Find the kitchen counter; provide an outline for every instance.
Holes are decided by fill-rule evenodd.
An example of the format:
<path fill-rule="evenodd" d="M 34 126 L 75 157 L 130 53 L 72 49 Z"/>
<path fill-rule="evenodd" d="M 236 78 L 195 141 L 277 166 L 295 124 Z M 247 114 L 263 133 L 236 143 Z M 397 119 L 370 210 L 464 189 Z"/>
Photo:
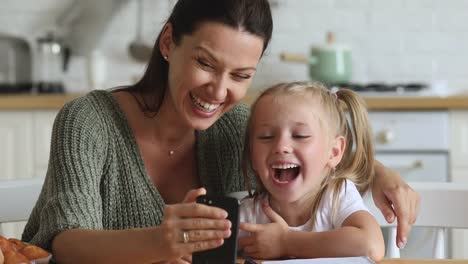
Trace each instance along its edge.
<path fill-rule="evenodd" d="M 408 97 L 397 96 L 385 97 L 381 96 L 375 97 L 364 97 L 369 110 L 392 111 L 408 110 L 413 111 L 436 110 L 447 110 L 464 109 L 468 110 L 468 94 L 461 94 L 445 97 L 430 96 Z M 249 94 L 243 101 L 248 104 L 252 103 L 256 97 L 254 94 Z"/>
<path fill-rule="evenodd" d="M 378 262 L 378 264 L 448 264 L 452 263 L 461 264 L 467 264 L 468 260 L 464 259 L 403 259 L 397 259 L 393 258 L 395 259 L 385 259 L 381 261 Z M 242 264 L 244 263 L 244 259 L 240 258 L 236 260 L 236 264 Z M 263 262 L 259 260 L 256 260 L 256 264 L 257 263 L 261 264 Z"/>
<path fill-rule="evenodd" d="M 447 110 L 464 109 L 468 109 L 468 96 L 465 95 L 461 96 L 437 97 L 425 97 L 427 96 L 419 97 L 366 97 L 365 100 L 368 106 L 368 110 L 412 110 L 416 111 L 421 110 Z"/>
<path fill-rule="evenodd" d="M 464 109 L 468 110 L 468 94 L 462 94 L 457 96 L 439 97 L 422 96 L 420 97 L 364 97 L 370 111 L 371 110 L 387 110 L 391 111 L 406 110 L 412 110 L 416 111 L 421 110 L 445 110 Z M 0 110 L 20 110 L 43 109 L 59 109 L 66 103 L 82 95 L 82 94 L 49 95 L 45 94 L 37 95 L 31 95 L 23 94 L 21 95 L 0 95 Z M 247 95 L 243 102 L 247 104 L 251 104 L 257 95 L 252 93 Z"/>
<path fill-rule="evenodd" d="M 51 109 L 60 109 L 66 103 L 82 95 L 83 94 L 41 94 L 37 95 L 25 94 L 20 94 L 16 95 L 0 95 L 0 110 L 28 110 Z"/>

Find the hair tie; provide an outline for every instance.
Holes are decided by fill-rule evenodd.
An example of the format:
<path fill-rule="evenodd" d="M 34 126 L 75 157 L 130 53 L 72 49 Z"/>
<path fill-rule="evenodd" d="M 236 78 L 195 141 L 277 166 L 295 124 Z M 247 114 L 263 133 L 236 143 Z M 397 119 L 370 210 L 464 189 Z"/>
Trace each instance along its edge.
<path fill-rule="evenodd" d="M 337 101 L 339 99 L 338 96 L 337 91 L 340 90 L 336 87 L 331 87 L 328 91 L 331 96 Z"/>
<path fill-rule="evenodd" d="M 332 91 L 334 92 L 331 92 L 331 94 L 335 100 L 338 100 L 338 96 L 336 91 Z"/>

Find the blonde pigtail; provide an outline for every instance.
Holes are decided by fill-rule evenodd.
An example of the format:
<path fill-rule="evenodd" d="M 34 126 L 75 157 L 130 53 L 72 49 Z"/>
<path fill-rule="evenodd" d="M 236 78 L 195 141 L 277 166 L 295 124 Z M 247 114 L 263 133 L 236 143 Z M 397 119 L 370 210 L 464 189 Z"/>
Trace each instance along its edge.
<path fill-rule="evenodd" d="M 365 102 L 358 94 L 351 90 L 347 89 L 342 89 L 337 92 L 337 98 L 345 104 L 350 117 L 351 125 L 346 120 L 345 124 L 346 136 L 346 143 L 350 143 L 346 148 L 343 158 L 338 168 L 342 173 L 346 174 L 348 178 L 354 182 L 361 193 L 365 192 L 373 181 L 374 173 L 374 149 L 372 132 Z M 354 152 L 351 150 L 354 144 Z"/>

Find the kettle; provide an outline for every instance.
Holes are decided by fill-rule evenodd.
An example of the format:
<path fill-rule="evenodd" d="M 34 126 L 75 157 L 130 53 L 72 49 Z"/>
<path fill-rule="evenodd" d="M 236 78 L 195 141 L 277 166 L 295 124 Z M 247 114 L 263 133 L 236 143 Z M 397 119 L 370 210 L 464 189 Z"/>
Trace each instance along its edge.
<path fill-rule="evenodd" d="M 309 68 L 309 76 L 312 80 L 316 80 L 328 84 L 346 83 L 350 81 L 352 74 L 351 53 L 351 49 L 347 46 L 343 44 L 337 44 L 335 40 L 335 35 L 331 32 L 327 32 L 326 43 L 323 45 L 312 46 L 309 57 L 307 57 L 300 55 L 286 53 L 284 52 L 280 54 L 280 58 L 284 61 L 304 63 L 308 64 Z"/>
<path fill-rule="evenodd" d="M 69 60 L 71 53 L 70 48 L 66 45 L 50 31 L 46 35 L 37 39 L 37 53 L 36 68 L 37 90 L 41 93 L 60 93 L 64 92 L 63 78 L 63 74 L 67 69 Z"/>

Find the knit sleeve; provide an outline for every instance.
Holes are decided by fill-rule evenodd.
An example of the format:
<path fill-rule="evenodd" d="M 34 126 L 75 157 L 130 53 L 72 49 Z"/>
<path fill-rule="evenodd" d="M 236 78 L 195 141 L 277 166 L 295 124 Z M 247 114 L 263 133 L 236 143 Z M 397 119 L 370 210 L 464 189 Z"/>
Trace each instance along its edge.
<path fill-rule="evenodd" d="M 198 170 L 203 186 L 207 188 L 208 192 L 214 194 L 224 194 L 246 190 L 244 178 L 241 168 L 241 164 L 244 142 L 245 131 L 248 117 L 250 113 L 250 109 L 246 105 L 239 104 L 231 110 L 223 115 L 214 125 L 205 131 L 199 132 L 197 152 L 198 156 Z"/>
<path fill-rule="evenodd" d="M 83 97 L 69 103 L 58 114 L 54 122 L 50 155 L 47 173 L 43 188 L 23 233 L 23 240 L 50 250 L 52 239 L 61 231 L 74 228 L 85 229 L 102 229 L 102 203 L 100 197 L 100 179 L 105 169 L 105 165 L 107 135 L 103 123 L 89 98 Z"/>

